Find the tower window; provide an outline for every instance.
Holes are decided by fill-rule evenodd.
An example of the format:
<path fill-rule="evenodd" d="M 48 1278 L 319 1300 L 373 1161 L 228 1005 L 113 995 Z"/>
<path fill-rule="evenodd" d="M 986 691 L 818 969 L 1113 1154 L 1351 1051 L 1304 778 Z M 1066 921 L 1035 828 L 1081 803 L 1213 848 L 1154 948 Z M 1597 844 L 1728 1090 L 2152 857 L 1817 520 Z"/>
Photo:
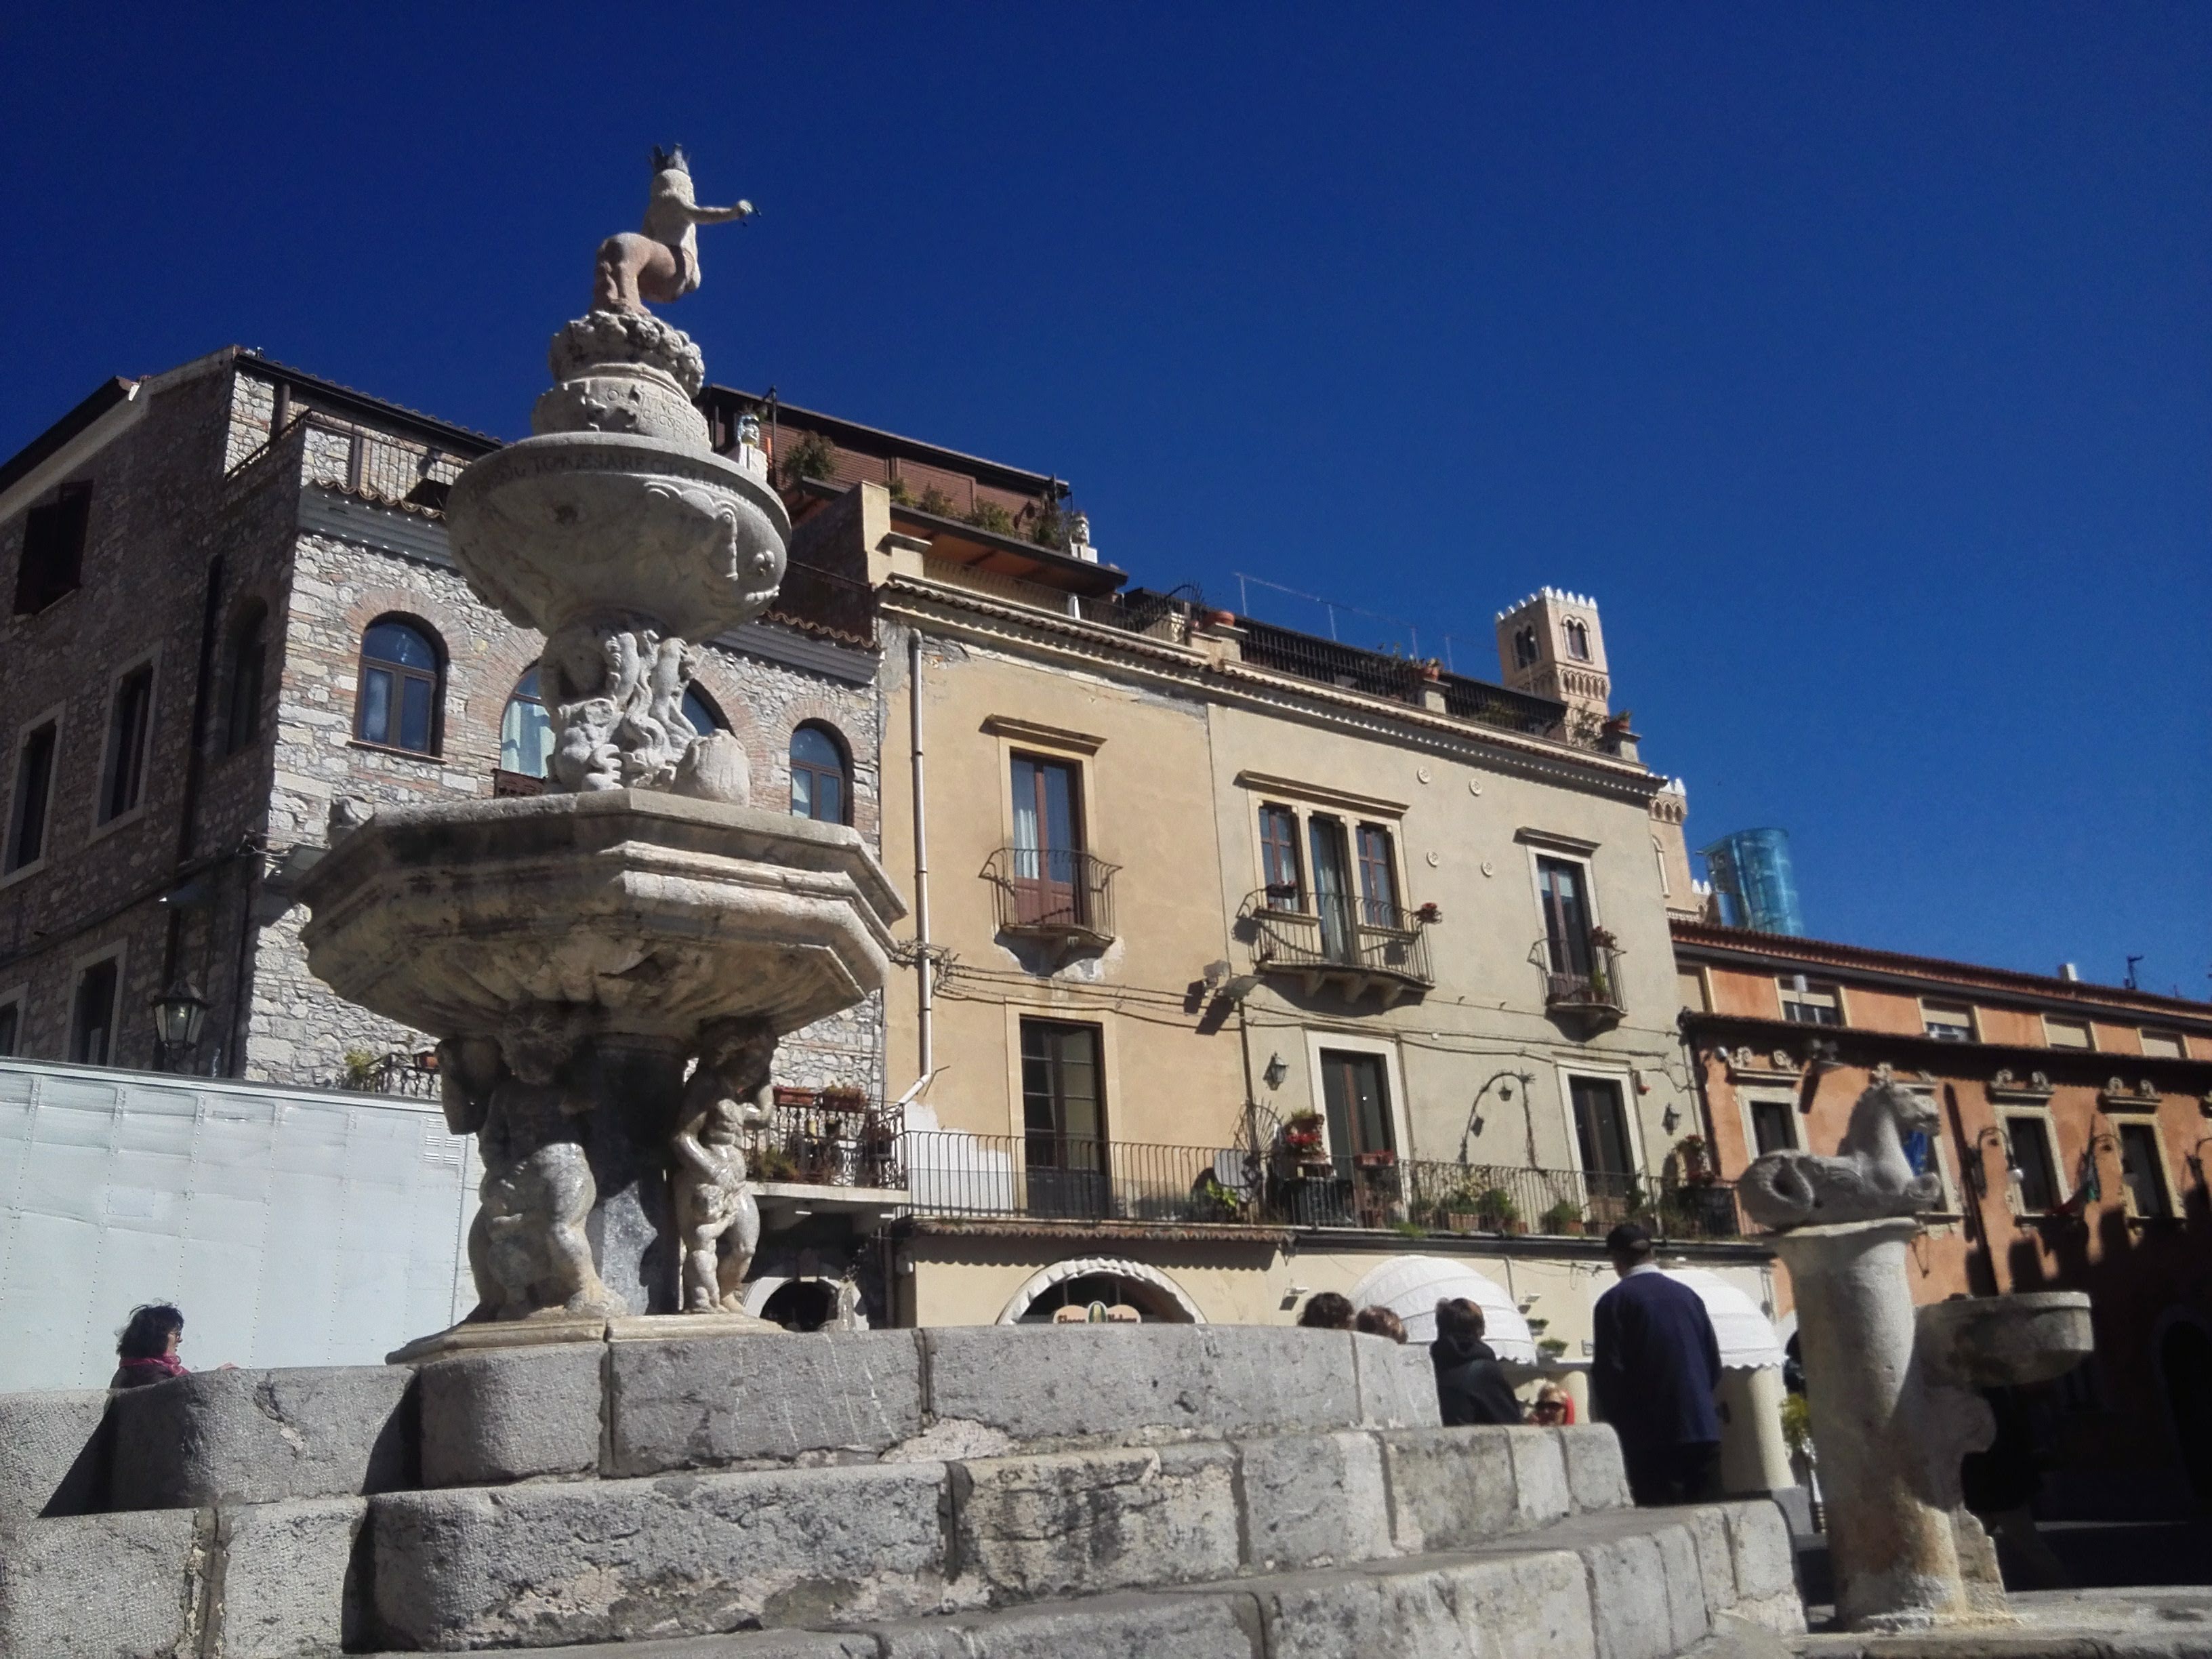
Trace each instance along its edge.
<path fill-rule="evenodd" d="M 1532 666 L 1537 662 L 1539 653 L 1536 632 L 1533 627 L 1523 626 L 1515 631 L 1513 637 L 1513 650 L 1516 668 L 1525 668 Z"/>
<path fill-rule="evenodd" d="M 78 976 L 73 1006 L 70 1057 L 73 1062 L 102 1066 L 112 1063 L 119 981 L 118 963 L 113 956 L 86 966 Z"/>
<path fill-rule="evenodd" d="M 1567 655 L 1578 661 L 1589 661 L 1591 656 L 1588 626 L 1579 619 L 1570 618 L 1563 625 Z"/>
<path fill-rule="evenodd" d="M 41 611 L 80 586 L 92 488 L 88 482 L 62 485 L 53 501 L 31 508 L 26 516 L 14 609 L 18 616 Z"/>
<path fill-rule="evenodd" d="M 437 752 L 442 689 L 442 657 L 428 633 L 410 622 L 388 617 L 372 625 L 363 635 L 354 735 L 362 741 L 428 755 Z"/>

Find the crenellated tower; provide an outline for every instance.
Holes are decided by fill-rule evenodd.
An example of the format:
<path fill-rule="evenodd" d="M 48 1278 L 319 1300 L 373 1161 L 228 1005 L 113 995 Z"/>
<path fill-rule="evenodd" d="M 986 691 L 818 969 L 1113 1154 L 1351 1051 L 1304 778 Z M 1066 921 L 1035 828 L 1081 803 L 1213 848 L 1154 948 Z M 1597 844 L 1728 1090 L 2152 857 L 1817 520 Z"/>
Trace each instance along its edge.
<path fill-rule="evenodd" d="M 1547 586 L 1497 616 L 1498 643 L 1504 684 L 1512 689 L 1559 699 L 1568 705 L 1571 719 L 1580 714 L 1601 723 L 1609 714 L 1609 679 L 1598 606 L 1592 598 Z"/>

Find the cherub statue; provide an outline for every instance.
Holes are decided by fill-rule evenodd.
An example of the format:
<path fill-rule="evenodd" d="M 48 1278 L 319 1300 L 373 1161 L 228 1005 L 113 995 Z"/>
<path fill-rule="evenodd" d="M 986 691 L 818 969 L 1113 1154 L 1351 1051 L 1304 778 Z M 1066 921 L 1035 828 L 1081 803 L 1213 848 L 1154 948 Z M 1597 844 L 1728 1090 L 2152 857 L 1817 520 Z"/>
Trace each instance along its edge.
<path fill-rule="evenodd" d="M 765 1118 L 762 1103 L 777 1041 L 772 1027 L 758 1018 L 724 1018 L 709 1022 L 702 1030 L 699 1060 L 685 1090 L 681 1125 L 673 1138 L 673 1197 L 676 1219 L 684 1252 L 680 1303 L 685 1312 L 740 1311 L 742 1286 L 759 1242 L 760 1224 L 740 1138 Z"/>
<path fill-rule="evenodd" d="M 697 205 L 686 159 L 680 145 L 671 150 L 653 149 L 653 174 L 641 233 L 620 233 L 606 240 L 599 250 L 592 308 L 647 315 L 643 301 L 671 303 L 694 291 L 702 281 L 695 228 L 702 223 L 744 220 L 756 210 L 744 200 L 726 208 Z"/>
<path fill-rule="evenodd" d="M 568 1010 L 532 1004 L 516 1012 L 498 1037 L 451 1040 L 440 1045 L 441 1085 L 448 1121 L 458 1132 L 476 1131 L 485 1171 L 467 1249 L 480 1300 L 469 1322 L 503 1321 L 562 1314 L 611 1316 L 626 1313 L 627 1306 L 599 1278 L 585 1226 L 597 1198 L 596 1183 L 575 1122 L 594 1109 L 596 1073 L 583 1035 Z"/>

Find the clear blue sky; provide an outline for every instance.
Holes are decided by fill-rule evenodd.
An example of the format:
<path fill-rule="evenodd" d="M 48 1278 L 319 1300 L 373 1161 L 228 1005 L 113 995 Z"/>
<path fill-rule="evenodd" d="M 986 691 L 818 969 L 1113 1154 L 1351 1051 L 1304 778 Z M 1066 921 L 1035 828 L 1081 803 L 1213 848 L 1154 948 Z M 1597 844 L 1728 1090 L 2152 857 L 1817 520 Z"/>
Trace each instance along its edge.
<path fill-rule="evenodd" d="M 81 8 L 0 25 L 0 198 L 15 272 L 0 453 L 10 453 L 111 373 L 150 373 L 228 342 L 496 434 L 521 432 L 553 326 L 583 307 L 591 248 L 638 216 L 652 143 L 684 141 L 706 199 L 753 198 L 758 222 L 702 232 L 707 287 L 676 310 L 721 380 L 1074 479 L 1106 556 L 1156 587 L 1192 580 L 1231 603 L 1239 569 L 1453 631 L 1457 666 L 1493 675 L 1492 613 L 1546 582 L 1600 599 L 1615 678 L 1656 765 L 1689 781 L 1693 843 L 1751 823 L 1789 828 L 1813 932 L 1856 942 L 2117 981 L 2134 951 L 2147 988 L 2204 996 L 2212 961 L 2212 6 L 1897 6 L 988 7 L 290 8 L 211 29 L 189 9 Z"/>

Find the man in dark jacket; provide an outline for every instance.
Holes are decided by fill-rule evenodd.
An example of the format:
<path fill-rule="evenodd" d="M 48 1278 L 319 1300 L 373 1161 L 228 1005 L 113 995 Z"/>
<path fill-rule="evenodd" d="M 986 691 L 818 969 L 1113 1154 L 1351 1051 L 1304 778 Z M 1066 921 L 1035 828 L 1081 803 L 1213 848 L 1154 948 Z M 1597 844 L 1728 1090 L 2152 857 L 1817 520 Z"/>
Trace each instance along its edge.
<path fill-rule="evenodd" d="M 1610 1232 L 1606 1243 L 1620 1281 L 1599 1298 L 1595 1310 L 1591 1382 L 1600 1415 L 1617 1431 L 1634 1500 L 1644 1505 L 1698 1502 L 1717 1492 L 1720 1426 L 1712 1396 L 1723 1375 L 1717 1337 L 1701 1299 L 1693 1290 L 1662 1273 L 1653 1261 L 1651 1235 L 1638 1223 L 1623 1223 Z"/>
<path fill-rule="evenodd" d="M 1446 1425 L 1521 1424 L 1522 1413 L 1494 1352 L 1483 1340 L 1486 1325 L 1480 1308 L 1465 1297 L 1439 1300 L 1436 1311 L 1438 1335 L 1431 1346 L 1443 1423 Z"/>

